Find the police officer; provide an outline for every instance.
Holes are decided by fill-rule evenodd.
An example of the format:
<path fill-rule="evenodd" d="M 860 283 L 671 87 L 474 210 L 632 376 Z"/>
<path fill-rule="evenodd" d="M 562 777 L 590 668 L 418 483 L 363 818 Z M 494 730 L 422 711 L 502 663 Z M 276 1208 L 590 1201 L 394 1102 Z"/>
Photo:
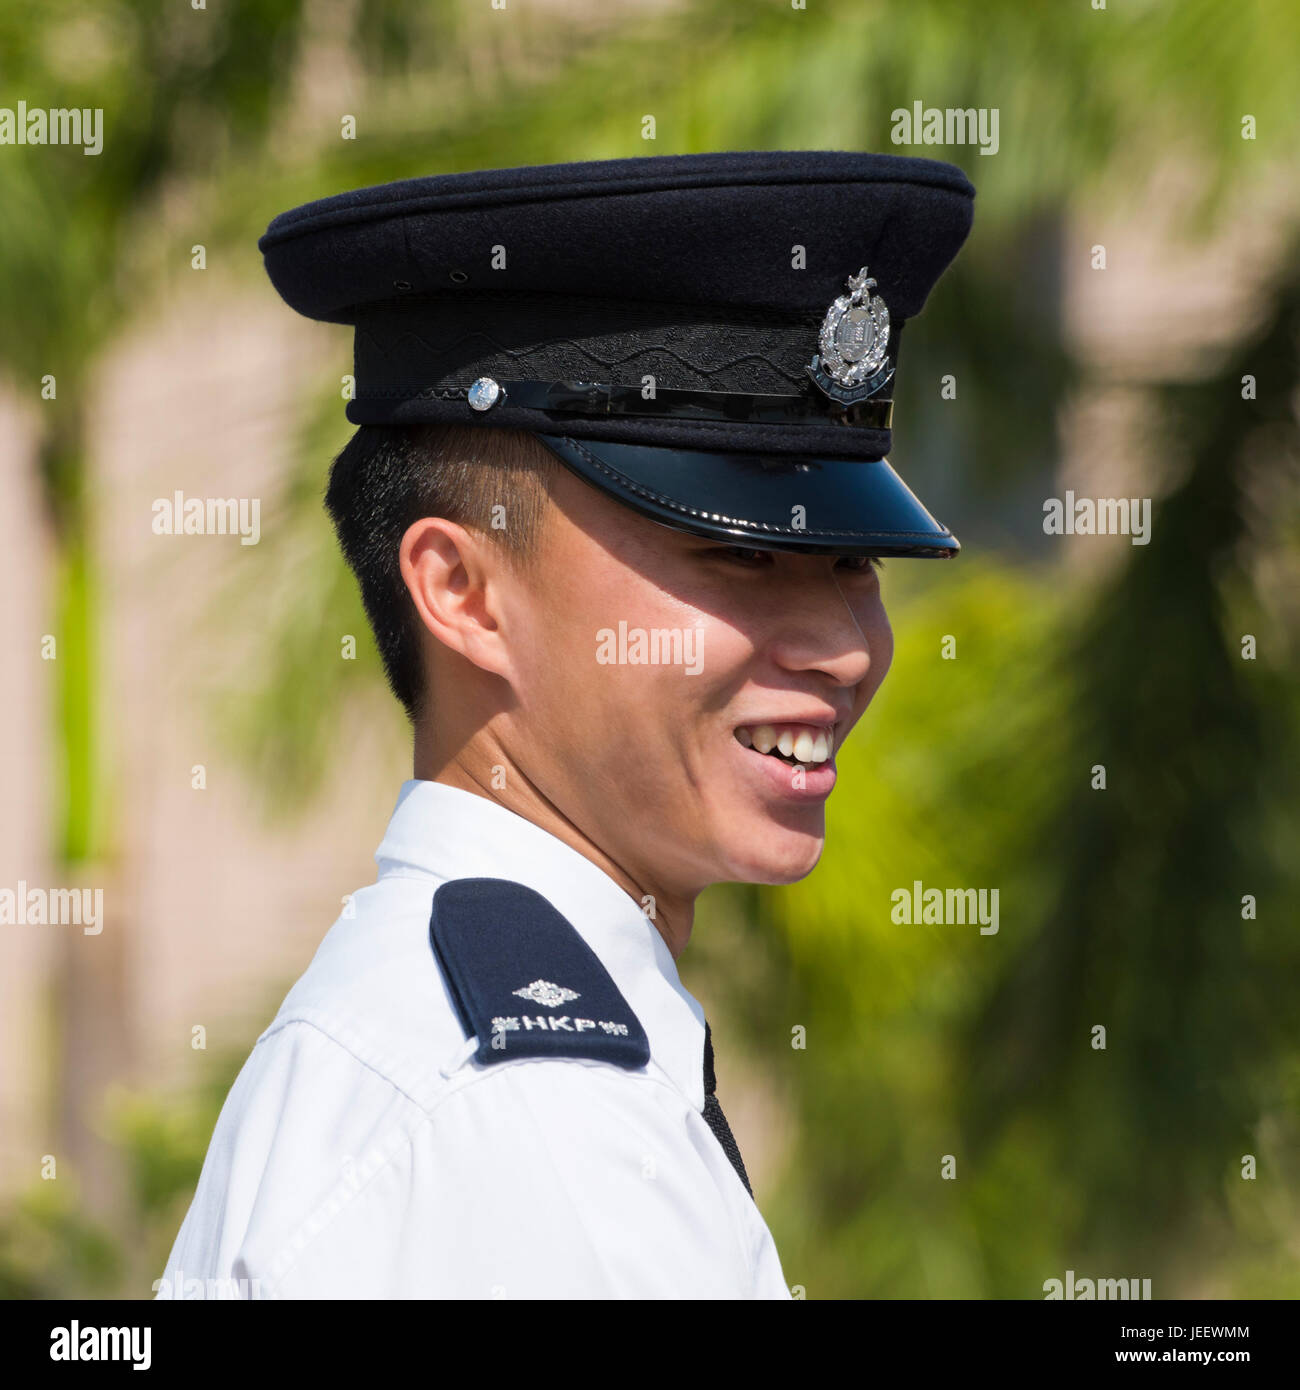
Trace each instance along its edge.
<path fill-rule="evenodd" d="M 334 463 L 326 502 L 362 594 L 390 684 L 413 723 L 414 763 L 377 854 L 378 880 L 356 892 L 248 1059 L 227 1100 L 159 1292 L 183 1298 L 227 1279 L 249 1297 L 790 1297 L 780 1263 L 715 1092 L 711 1030 L 676 971 L 699 892 L 715 881 L 791 883 L 816 865 L 838 748 L 884 678 L 893 650 L 877 574 L 879 556 L 952 556 L 959 547 L 886 462 L 899 337 L 969 233 L 974 191 L 958 168 L 932 161 L 852 152 L 744 152 L 618 160 L 428 177 L 347 193 L 277 216 L 260 243 L 273 285 L 298 312 L 355 327 L 354 437 Z"/>

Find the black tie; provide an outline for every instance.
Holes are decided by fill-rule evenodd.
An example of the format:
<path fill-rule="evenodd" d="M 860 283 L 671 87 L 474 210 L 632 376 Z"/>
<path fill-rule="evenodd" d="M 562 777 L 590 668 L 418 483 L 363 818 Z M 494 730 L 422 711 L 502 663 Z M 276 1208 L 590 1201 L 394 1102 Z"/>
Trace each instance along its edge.
<path fill-rule="evenodd" d="M 703 1116 L 752 1198 L 752 1191 L 738 1146 L 716 1096 L 716 1081 L 710 1027 L 706 1021 L 706 1030 L 703 1065 L 705 1098 Z"/>

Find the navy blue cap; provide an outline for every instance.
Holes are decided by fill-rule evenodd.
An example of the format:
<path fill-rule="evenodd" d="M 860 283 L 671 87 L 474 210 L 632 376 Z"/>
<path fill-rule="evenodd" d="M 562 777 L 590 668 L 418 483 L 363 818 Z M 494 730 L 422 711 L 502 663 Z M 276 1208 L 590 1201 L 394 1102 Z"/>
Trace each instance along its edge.
<path fill-rule="evenodd" d="M 893 385 L 901 336 L 970 232 L 975 192 L 960 168 L 934 160 L 847 151 L 757 152 L 635 158 L 431 176 L 340 194 L 279 215 L 259 242 L 272 283 L 290 306 L 313 318 L 355 326 L 355 394 L 346 411 L 355 424 L 449 423 L 528 430 L 588 482 L 663 524 L 756 547 L 815 552 L 948 555 L 960 549 L 955 537 L 929 514 L 889 464 Z"/>

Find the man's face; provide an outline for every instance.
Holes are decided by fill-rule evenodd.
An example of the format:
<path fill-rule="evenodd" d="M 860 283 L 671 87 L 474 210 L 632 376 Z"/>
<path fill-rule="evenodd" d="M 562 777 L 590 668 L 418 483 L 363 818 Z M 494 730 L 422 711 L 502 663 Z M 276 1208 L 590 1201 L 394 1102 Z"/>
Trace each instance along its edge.
<path fill-rule="evenodd" d="M 602 494 L 565 470 L 558 470 L 531 574 L 507 583 L 506 633 L 515 677 L 516 706 L 500 717 L 499 737 L 513 762 L 543 796 L 639 883 L 690 895 L 717 881 L 785 883 L 807 875 L 821 854 L 825 832 L 825 803 L 835 782 L 834 756 L 890 668 L 894 642 L 871 561 L 740 549 L 661 526 Z M 767 755 L 757 749 L 773 737 L 780 741 Z"/>

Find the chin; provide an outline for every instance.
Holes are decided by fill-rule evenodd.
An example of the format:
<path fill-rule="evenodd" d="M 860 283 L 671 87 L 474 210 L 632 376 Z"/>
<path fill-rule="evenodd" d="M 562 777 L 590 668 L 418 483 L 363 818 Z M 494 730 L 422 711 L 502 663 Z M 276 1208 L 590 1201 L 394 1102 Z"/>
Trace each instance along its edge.
<path fill-rule="evenodd" d="M 805 877 L 814 869 L 820 858 L 825 844 L 824 834 L 801 834 L 789 831 L 773 833 L 769 827 L 768 834 L 758 834 L 742 848 L 738 846 L 732 857 L 732 872 L 729 881 L 769 885 L 778 885 L 794 883 Z"/>

